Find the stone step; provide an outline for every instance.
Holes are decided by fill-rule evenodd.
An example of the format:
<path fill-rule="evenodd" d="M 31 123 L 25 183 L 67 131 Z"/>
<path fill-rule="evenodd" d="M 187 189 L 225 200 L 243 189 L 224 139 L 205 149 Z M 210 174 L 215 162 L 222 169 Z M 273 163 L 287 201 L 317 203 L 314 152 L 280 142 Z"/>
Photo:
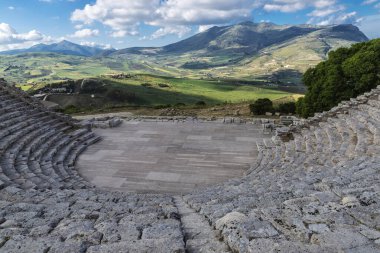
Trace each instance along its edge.
<path fill-rule="evenodd" d="M 177 196 L 178 197 L 174 197 L 174 202 L 178 210 L 181 222 L 182 230 L 184 237 L 185 244 L 186 248 L 186 252 L 191 253 L 207 252 L 211 253 L 214 252 L 216 253 L 231 252 L 228 246 L 223 242 L 218 234 L 209 224 L 206 219 L 192 209 L 186 204 L 182 198 Z"/>

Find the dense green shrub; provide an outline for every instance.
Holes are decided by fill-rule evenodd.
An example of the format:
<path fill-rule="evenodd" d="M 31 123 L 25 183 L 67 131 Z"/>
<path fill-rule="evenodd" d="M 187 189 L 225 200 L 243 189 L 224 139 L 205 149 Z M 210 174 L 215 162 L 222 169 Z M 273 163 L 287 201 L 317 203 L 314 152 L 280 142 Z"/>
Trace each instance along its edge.
<path fill-rule="evenodd" d="M 254 102 L 254 103 L 249 105 L 251 113 L 252 113 L 255 115 L 263 115 L 267 112 L 274 112 L 273 103 L 270 99 L 266 98 L 263 98 L 265 99 L 259 99 Z"/>
<path fill-rule="evenodd" d="M 328 110 L 335 106 L 343 100 L 348 100 L 372 89 L 380 84 L 380 39 L 376 39 L 368 42 L 360 43 L 354 45 L 349 48 L 341 48 L 335 51 L 330 52 L 328 60 L 319 64 L 314 68 L 307 70 L 303 77 L 303 81 L 308 90 L 304 98 L 297 102 L 297 112 L 301 117 L 311 117 L 314 113 Z"/>
<path fill-rule="evenodd" d="M 288 102 L 280 104 L 279 105 L 277 109 L 278 112 L 285 114 L 294 114 L 296 111 L 296 103 L 294 102 Z"/>
<path fill-rule="evenodd" d="M 296 103 L 296 114 L 299 115 L 304 115 L 303 109 L 304 111 L 305 107 L 303 103 L 304 103 L 304 97 L 302 97 L 298 99 Z"/>

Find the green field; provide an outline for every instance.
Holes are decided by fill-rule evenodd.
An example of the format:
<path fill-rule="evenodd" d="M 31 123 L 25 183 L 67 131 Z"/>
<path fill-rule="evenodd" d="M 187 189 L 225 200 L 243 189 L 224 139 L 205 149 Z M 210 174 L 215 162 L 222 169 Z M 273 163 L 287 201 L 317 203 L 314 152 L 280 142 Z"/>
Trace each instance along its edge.
<path fill-rule="evenodd" d="M 130 79 L 119 80 L 111 79 L 103 79 L 104 82 L 114 87 L 120 87 L 130 92 L 134 92 L 139 97 L 143 98 L 146 104 L 174 104 L 178 103 L 193 104 L 199 101 L 203 101 L 210 104 L 225 103 L 250 102 L 260 98 L 268 98 L 275 100 L 280 98 L 293 96 L 298 97 L 295 94 L 271 88 L 255 85 L 247 85 L 233 84 L 227 81 L 220 81 L 200 80 L 144 75 L 137 75 Z"/>
<path fill-rule="evenodd" d="M 241 56 L 229 55 L 200 56 L 196 57 L 189 54 L 179 55 L 167 55 L 163 56 L 157 55 L 150 56 L 136 55 L 128 55 L 109 57 L 102 57 L 96 58 L 65 55 L 49 53 L 31 53 L 11 56 L 0 56 L 0 76 L 4 76 L 7 80 L 19 84 L 25 84 L 40 85 L 52 83 L 70 79 L 74 80 L 84 78 L 98 77 L 102 75 L 119 73 L 142 74 L 147 74 L 180 78 L 195 79 L 206 79 L 210 80 L 221 79 L 234 79 L 252 81 L 267 81 L 268 77 L 281 70 L 289 70 L 287 65 L 281 68 L 282 59 L 278 59 L 276 64 L 272 64 L 272 57 L 266 56 L 238 62 Z M 292 84 L 300 85 L 300 77 L 299 75 L 292 79 L 279 77 L 285 84 L 290 80 Z M 300 65 L 292 66 L 296 70 L 300 69 L 305 70 L 304 63 Z M 195 66 L 195 69 L 183 67 L 186 65 Z M 197 64 L 201 64 L 204 68 L 196 69 Z M 293 64 L 297 61 L 292 60 Z"/>
<path fill-rule="evenodd" d="M 289 89 L 276 85 L 271 85 L 263 80 L 251 78 L 247 79 L 242 78 L 228 79 L 224 77 L 216 77 L 207 73 L 213 70 L 190 70 L 177 67 L 187 61 L 190 56 L 183 56 L 175 60 L 167 57 L 162 58 L 137 56 L 131 57 L 110 57 L 94 58 L 63 55 L 48 53 L 34 53 L 12 56 L 0 56 L 0 76 L 4 76 L 6 80 L 14 83 L 24 90 L 37 90 L 51 84 L 58 83 L 69 80 L 77 80 L 87 78 L 96 78 L 101 80 L 108 86 L 107 90 L 120 88 L 124 91 L 135 94 L 137 99 L 132 102 L 127 102 L 139 105 L 194 104 L 202 100 L 208 104 L 251 102 L 259 98 L 269 98 L 274 100 L 286 97 L 291 97 L 295 94 L 300 93 L 299 89 Z M 99 106 L 103 104 L 116 104 L 102 94 L 98 94 L 97 99 L 90 99 L 85 96 L 61 99 L 56 97 L 55 101 L 65 105 L 74 104 L 82 107 L 86 104 L 91 105 L 93 100 Z M 119 73 L 127 73 L 132 74 L 133 78 L 123 79 L 113 79 L 105 76 Z M 221 61 L 225 61 L 224 57 L 218 56 L 217 65 Z"/>
<path fill-rule="evenodd" d="M 191 106 L 195 105 L 201 102 L 207 105 L 229 104 L 240 103 L 249 103 L 260 98 L 269 98 L 272 100 L 280 100 L 293 101 L 301 95 L 290 92 L 280 90 L 276 88 L 265 87 L 261 85 L 244 85 L 231 81 L 221 81 L 201 80 L 167 77 L 148 75 L 133 75 L 132 77 L 124 79 L 115 79 L 108 77 L 99 78 L 95 81 L 104 85 L 100 89 L 89 92 L 80 92 L 73 95 L 62 94 L 50 95 L 48 100 L 60 104 L 62 108 L 72 105 L 79 108 L 83 108 L 87 110 L 93 108 L 107 108 L 127 106 L 159 106 L 163 105 L 168 106 L 182 105 Z M 126 95 L 122 99 L 117 99 L 112 95 L 116 91 Z M 54 86 L 61 86 L 66 84 L 57 84 Z M 76 86 L 79 87 L 79 82 Z"/>
<path fill-rule="evenodd" d="M 37 54 L 27 54 L 12 56 L 0 56 L 0 76 L 3 76 L 7 80 L 21 85 L 28 84 L 36 85 L 40 87 L 46 84 L 57 82 L 64 80 L 86 78 L 99 76 L 103 74 L 120 72 L 125 69 L 116 70 L 106 66 L 108 65 L 112 67 L 112 64 L 106 59 L 99 59 L 75 56 L 46 53 L 41 53 Z"/>

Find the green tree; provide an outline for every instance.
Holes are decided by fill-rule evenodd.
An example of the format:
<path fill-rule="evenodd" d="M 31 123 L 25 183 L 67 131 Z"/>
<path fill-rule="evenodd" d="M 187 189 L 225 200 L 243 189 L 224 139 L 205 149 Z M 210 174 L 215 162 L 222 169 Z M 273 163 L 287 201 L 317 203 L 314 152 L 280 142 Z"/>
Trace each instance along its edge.
<path fill-rule="evenodd" d="M 256 100 L 253 104 L 250 104 L 250 111 L 255 115 L 263 115 L 267 112 L 272 112 L 273 110 L 273 103 L 270 99 L 266 98 L 262 99 L 260 99 Z"/>
<path fill-rule="evenodd" d="M 296 111 L 296 103 L 294 102 L 285 102 L 287 103 L 283 103 L 278 106 L 278 112 L 286 114 L 294 114 Z"/>
<path fill-rule="evenodd" d="M 349 48 L 341 48 L 329 53 L 328 60 L 317 65 L 317 66 L 306 71 L 303 77 L 303 81 L 307 88 L 307 91 L 304 98 L 300 99 L 296 104 L 296 113 L 303 117 L 308 117 L 313 115 L 314 113 L 328 110 L 335 106 L 342 101 L 355 97 L 374 88 L 380 84 L 380 39 L 376 39 L 368 42 L 360 43 L 354 45 Z"/>

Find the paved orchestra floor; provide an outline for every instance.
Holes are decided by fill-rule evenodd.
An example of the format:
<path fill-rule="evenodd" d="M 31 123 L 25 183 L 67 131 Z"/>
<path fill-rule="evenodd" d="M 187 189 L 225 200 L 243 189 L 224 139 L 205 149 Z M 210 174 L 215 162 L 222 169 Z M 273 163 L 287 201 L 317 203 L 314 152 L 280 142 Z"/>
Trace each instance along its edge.
<path fill-rule="evenodd" d="M 225 181 L 232 178 L 241 176 L 256 159 L 257 155 L 256 141 L 263 138 L 262 130 L 257 125 L 249 124 L 227 124 L 212 122 L 159 122 L 125 121 L 121 127 L 110 129 L 99 129 L 93 130 L 99 135 L 103 137 L 102 141 L 88 148 L 80 157 L 77 164 L 77 168 L 82 176 L 99 187 L 112 190 L 131 191 L 142 193 L 148 192 L 167 193 L 185 193 L 197 188 Z"/>

